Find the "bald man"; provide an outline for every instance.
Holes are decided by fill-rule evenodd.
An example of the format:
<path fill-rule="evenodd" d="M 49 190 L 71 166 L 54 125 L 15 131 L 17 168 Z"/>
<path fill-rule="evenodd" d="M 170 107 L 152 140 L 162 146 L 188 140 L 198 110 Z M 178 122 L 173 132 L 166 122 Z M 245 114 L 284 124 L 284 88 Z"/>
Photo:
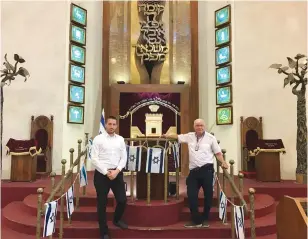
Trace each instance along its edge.
<path fill-rule="evenodd" d="M 174 135 L 163 135 L 163 137 L 168 138 L 177 139 L 179 143 L 187 143 L 189 151 L 189 167 L 190 171 L 186 180 L 188 200 L 191 213 L 191 222 L 184 226 L 190 228 L 197 227 L 209 227 L 208 223 L 210 210 L 211 209 L 213 194 L 213 185 L 214 163 L 214 155 L 221 162 L 221 166 L 226 169 L 230 166 L 224 161 L 220 146 L 219 146 L 215 137 L 205 131 L 205 122 L 201 119 L 196 119 L 194 122 L 194 128 L 195 132 L 190 132 L 186 134 Z M 198 194 L 201 187 L 202 187 L 204 194 L 204 209 L 202 214 L 199 213 L 198 208 Z"/>

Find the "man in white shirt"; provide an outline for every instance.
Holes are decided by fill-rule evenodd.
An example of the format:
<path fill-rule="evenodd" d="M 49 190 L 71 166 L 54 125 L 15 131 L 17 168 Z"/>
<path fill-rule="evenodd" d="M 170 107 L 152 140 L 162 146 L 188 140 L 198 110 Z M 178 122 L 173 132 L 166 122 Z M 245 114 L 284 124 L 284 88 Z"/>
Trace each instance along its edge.
<path fill-rule="evenodd" d="M 115 211 L 113 222 L 114 225 L 123 229 L 127 229 L 127 226 L 121 219 L 125 209 L 127 200 L 125 186 L 122 169 L 125 167 L 127 160 L 126 146 L 123 137 L 114 133 L 117 127 L 117 118 L 111 116 L 106 119 L 106 133 L 103 133 L 95 137 L 93 141 L 91 162 L 95 168 L 94 179 L 94 184 L 97 194 L 97 209 L 101 239 L 109 239 L 108 227 L 106 217 L 106 209 L 108 198 L 108 194 L 111 189 L 115 197 L 117 204 Z"/>
<path fill-rule="evenodd" d="M 205 122 L 201 119 L 194 120 L 194 126 L 195 132 L 190 132 L 186 134 L 174 135 L 164 135 L 164 137 L 178 139 L 178 143 L 187 143 L 189 151 L 189 166 L 190 172 L 186 180 L 188 200 L 191 213 L 191 222 L 184 226 L 190 228 L 193 227 L 209 227 L 208 221 L 209 219 L 209 215 L 212 203 L 213 193 L 214 159 L 214 155 L 219 160 L 223 168 L 228 168 L 228 164 L 225 162 L 220 148 L 215 137 L 209 133 L 205 132 Z M 198 207 L 198 194 L 201 186 L 204 193 L 204 210 L 202 215 L 199 214 Z"/>

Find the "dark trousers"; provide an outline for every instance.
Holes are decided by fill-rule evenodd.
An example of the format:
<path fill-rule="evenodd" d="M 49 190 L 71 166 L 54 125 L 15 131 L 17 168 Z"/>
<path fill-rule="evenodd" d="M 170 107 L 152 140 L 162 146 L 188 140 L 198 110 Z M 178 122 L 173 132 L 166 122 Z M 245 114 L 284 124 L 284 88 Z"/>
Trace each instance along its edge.
<path fill-rule="evenodd" d="M 94 185 L 96 190 L 97 196 L 97 208 L 99 224 L 100 233 L 102 237 L 108 233 L 108 229 L 106 217 L 106 209 L 108 201 L 108 194 L 111 189 L 115 197 L 117 204 L 114 215 L 114 221 L 117 222 L 121 219 L 125 209 L 127 200 L 126 195 L 125 186 L 123 176 L 123 172 L 120 172 L 114 180 L 111 180 L 106 176 L 102 174 L 95 170 L 94 177 Z"/>
<path fill-rule="evenodd" d="M 188 200 L 191 213 L 191 217 L 193 222 L 200 225 L 203 221 L 207 221 L 209 219 L 209 215 L 212 203 L 213 195 L 213 177 L 214 169 L 213 164 L 206 164 L 205 166 L 195 169 L 191 170 L 186 180 Z M 201 186 L 204 193 L 204 207 L 203 214 L 200 214 L 198 210 L 198 194 Z"/>

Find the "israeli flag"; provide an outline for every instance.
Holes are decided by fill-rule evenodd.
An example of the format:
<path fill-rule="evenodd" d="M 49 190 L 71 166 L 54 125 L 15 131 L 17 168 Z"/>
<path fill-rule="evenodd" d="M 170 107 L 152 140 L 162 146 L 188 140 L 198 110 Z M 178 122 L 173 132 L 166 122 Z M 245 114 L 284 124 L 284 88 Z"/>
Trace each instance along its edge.
<path fill-rule="evenodd" d="M 174 143 L 172 146 L 173 152 L 173 156 L 175 163 L 175 168 L 179 168 L 180 166 L 179 160 L 180 158 L 180 152 L 179 145 L 178 143 Z"/>
<path fill-rule="evenodd" d="M 127 144 L 126 148 L 127 154 L 127 163 L 125 168 L 130 171 L 138 171 L 138 173 L 141 169 L 141 165 L 142 147 L 140 146 L 128 146 Z"/>
<path fill-rule="evenodd" d="M 93 139 L 90 138 L 88 141 L 88 159 L 92 160 L 91 159 L 91 155 L 93 143 Z"/>
<path fill-rule="evenodd" d="M 103 108 L 100 122 L 99 134 L 106 133 L 105 126 L 105 113 Z"/>
<path fill-rule="evenodd" d="M 83 187 L 87 185 L 88 183 L 87 177 L 87 173 L 84 163 L 82 167 L 81 167 L 79 179 L 80 179 L 80 187 Z"/>
<path fill-rule="evenodd" d="M 67 215 L 69 219 L 74 211 L 74 185 L 72 185 L 68 190 L 66 193 L 66 199 Z"/>
<path fill-rule="evenodd" d="M 220 200 L 219 213 L 219 217 L 223 222 L 225 221 L 225 217 L 227 212 L 227 198 L 223 191 L 220 191 Z"/>
<path fill-rule="evenodd" d="M 245 235 L 244 220 L 244 211 L 243 206 L 235 206 L 234 209 L 234 218 L 236 233 L 238 239 L 245 239 Z"/>
<path fill-rule="evenodd" d="M 59 201 L 53 201 L 49 203 L 45 203 L 46 209 L 45 213 L 45 217 L 43 233 L 43 237 L 46 237 L 51 235 L 55 232 L 56 222 L 57 206 L 57 202 Z"/>
<path fill-rule="evenodd" d="M 164 163 L 165 153 L 165 149 L 159 148 L 148 148 L 147 153 L 146 174 L 147 173 L 164 173 Z"/>

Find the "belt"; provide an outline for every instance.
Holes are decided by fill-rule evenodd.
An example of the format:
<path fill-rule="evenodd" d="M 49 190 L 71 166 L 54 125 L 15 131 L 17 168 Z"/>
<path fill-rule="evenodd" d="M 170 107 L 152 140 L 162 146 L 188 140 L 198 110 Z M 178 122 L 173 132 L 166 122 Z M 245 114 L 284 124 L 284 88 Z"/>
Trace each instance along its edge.
<path fill-rule="evenodd" d="M 190 171 L 194 172 L 199 170 L 202 169 L 213 167 L 213 164 L 207 163 L 209 164 L 202 165 L 204 166 L 194 168 L 190 170 Z"/>

